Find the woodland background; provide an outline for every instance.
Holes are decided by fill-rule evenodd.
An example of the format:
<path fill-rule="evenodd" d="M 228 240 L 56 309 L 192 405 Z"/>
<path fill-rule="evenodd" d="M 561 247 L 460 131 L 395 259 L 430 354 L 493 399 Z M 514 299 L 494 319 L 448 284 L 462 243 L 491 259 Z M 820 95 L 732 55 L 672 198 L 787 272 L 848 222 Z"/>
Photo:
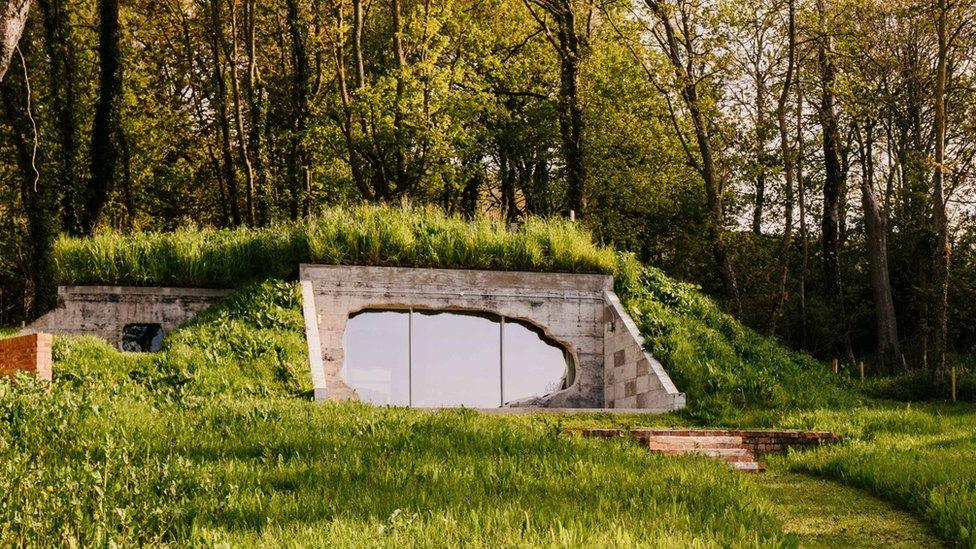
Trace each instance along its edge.
<path fill-rule="evenodd" d="M 976 225 L 972 176 L 976 159 L 976 5 L 954 0 L 679 0 L 34 0 L 0 92 L 0 326 L 20 325 L 52 305 L 51 247 L 59 234 L 172 230 L 184 227 L 266 226 L 313 217 L 329 206 L 362 202 L 433 204 L 460 216 L 490 215 L 515 224 L 529 216 L 574 217 L 599 239 L 702 288 L 750 326 L 823 359 L 864 360 L 875 373 L 928 368 L 934 392 L 944 392 L 946 364 L 966 361 L 976 342 Z"/>

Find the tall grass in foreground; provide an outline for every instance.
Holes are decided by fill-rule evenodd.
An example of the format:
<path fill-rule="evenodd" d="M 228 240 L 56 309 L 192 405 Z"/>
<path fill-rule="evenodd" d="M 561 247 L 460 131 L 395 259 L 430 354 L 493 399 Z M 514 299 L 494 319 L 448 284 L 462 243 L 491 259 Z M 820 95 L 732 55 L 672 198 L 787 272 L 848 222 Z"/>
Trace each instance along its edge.
<path fill-rule="evenodd" d="M 98 284 L 161 285 L 232 288 L 250 282 L 272 278 L 285 278 L 294 273 L 300 263 L 313 263 L 570 272 L 612 273 L 616 263 L 614 251 L 596 246 L 586 231 L 567 221 L 530 219 L 513 232 L 501 221 L 482 219 L 470 221 L 448 216 L 435 208 L 396 208 L 385 206 L 360 206 L 329 210 L 313 221 L 261 229 L 183 230 L 170 233 L 99 234 L 89 238 L 60 238 L 55 244 L 53 258 L 56 276 L 60 284 Z"/>
<path fill-rule="evenodd" d="M 318 405 L 293 399 L 221 398 L 177 401 L 160 392 L 150 401 L 96 386 L 56 385 L 51 393 L 25 379 L 18 387 L 0 379 L 0 543 L 7 545 L 230 545 L 364 547 L 559 547 L 610 546 L 689 547 L 772 546 L 791 544 L 762 506 L 761 494 L 748 480 L 707 459 L 656 457 L 631 444 L 568 438 L 546 424 L 516 424 L 503 417 L 460 411 L 435 412 L 371 407 L 356 404 Z"/>
<path fill-rule="evenodd" d="M 797 414 L 783 423 L 795 427 L 830 429 L 848 434 L 850 443 L 825 447 L 812 452 L 792 454 L 789 460 L 792 469 L 816 474 L 865 489 L 880 497 L 912 510 L 932 524 L 942 537 L 964 547 L 976 547 L 976 435 L 974 429 L 976 407 L 969 405 L 947 406 L 923 405 L 884 409 L 861 409 L 854 412 L 825 411 Z"/>

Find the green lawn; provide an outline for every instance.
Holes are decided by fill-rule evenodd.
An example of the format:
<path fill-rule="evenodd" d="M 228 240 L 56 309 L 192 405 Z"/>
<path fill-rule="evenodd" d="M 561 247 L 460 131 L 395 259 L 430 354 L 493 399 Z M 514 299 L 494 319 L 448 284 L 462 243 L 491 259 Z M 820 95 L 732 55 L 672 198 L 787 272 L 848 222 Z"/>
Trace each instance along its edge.
<path fill-rule="evenodd" d="M 840 483 L 784 470 L 781 460 L 771 460 L 766 464 L 769 468 L 765 474 L 756 477 L 765 498 L 769 503 L 774 515 L 781 520 L 784 530 L 797 538 L 802 547 L 836 548 L 841 547 L 915 548 L 943 547 L 942 542 L 931 533 L 931 528 L 916 517 L 892 504 L 875 498 L 860 489 L 849 487 Z"/>
<path fill-rule="evenodd" d="M 835 447 L 826 447 L 813 452 L 793 454 L 789 461 L 789 469 L 810 473 L 864 489 L 881 498 L 911 510 L 931 524 L 943 538 L 965 547 L 976 547 L 976 406 L 969 404 L 947 405 L 892 405 L 849 412 L 826 411 L 796 414 L 783 420 L 785 425 L 829 429 L 848 434 L 849 442 Z"/>

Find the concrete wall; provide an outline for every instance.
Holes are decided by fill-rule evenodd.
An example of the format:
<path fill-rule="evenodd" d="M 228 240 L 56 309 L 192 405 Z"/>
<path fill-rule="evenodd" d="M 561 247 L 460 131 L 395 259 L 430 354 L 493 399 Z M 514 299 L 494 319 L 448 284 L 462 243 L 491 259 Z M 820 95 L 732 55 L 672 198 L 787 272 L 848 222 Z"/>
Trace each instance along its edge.
<path fill-rule="evenodd" d="M 575 380 L 570 387 L 542 398 L 510 404 L 514 406 L 534 406 L 552 408 L 595 408 L 614 407 L 639 408 L 637 397 L 606 400 L 604 388 L 610 388 L 605 375 L 607 324 L 627 314 L 618 305 L 608 304 L 613 279 L 605 275 L 343 266 L 302 265 L 300 271 L 312 376 L 317 400 L 357 399 L 355 392 L 339 375 L 344 360 L 343 337 L 350 314 L 369 309 L 420 309 L 488 312 L 534 324 L 543 330 L 546 336 L 566 347 L 573 356 L 576 370 Z M 634 383 L 641 379 L 643 408 L 664 411 L 683 405 L 683 399 L 659 364 L 641 376 L 636 375 L 637 351 L 643 342 L 625 331 L 611 333 L 615 350 L 624 350 L 624 360 L 632 358 L 635 365 Z M 622 374 L 614 380 L 626 386 L 628 380 Z"/>
<path fill-rule="evenodd" d="M 48 381 L 52 381 L 52 336 L 48 334 L 31 334 L 22 336 L 0 339 L 0 375 L 12 375 L 18 372 L 34 373 L 40 378 Z"/>
<path fill-rule="evenodd" d="M 229 290 L 185 288 L 129 287 L 105 286 L 69 286 L 58 288 L 58 306 L 26 328 L 25 333 L 38 332 L 79 334 L 99 336 L 116 346 L 120 345 L 123 327 L 127 324 L 138 323 L 158 323 L 163 327 L 164 333 L 168 333 L 210 305 L 228 294 Z"/>
<path fill-rule="evenodd" d="M 647 409 L 669 411 L 683 408 L 685 404 L 685 395 L 679 392 L 661 364 L 644 350 L 644 339 L 633 320 L 612 291 L 606 291 L 605 296 L 606 306 L 604 327 L 605 333 L 604 355 L 605 365 L 605 404 L 606 408 Z"/>

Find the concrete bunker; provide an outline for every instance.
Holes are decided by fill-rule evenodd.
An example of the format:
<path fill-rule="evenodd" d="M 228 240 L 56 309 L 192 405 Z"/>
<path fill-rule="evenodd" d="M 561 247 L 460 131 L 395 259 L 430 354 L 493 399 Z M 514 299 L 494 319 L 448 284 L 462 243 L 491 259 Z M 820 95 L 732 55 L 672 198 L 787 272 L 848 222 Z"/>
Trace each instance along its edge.
<path fill-rule="evenodd" d="M 58 289 L 58 301 L 56 307 L 27 327 L 24 333 L 35 333 L 40 332 L 98 336 L 121 350 L 129 352 L 153 352 L 159 350 L 164 334 L 168 333 L 212 304 L 229 294 L 229 290 L 193 288 L 140 287 L 111 286 L 63 286 Z"/>
<path fill-rule="evenodd" d="M 609 409 L 660 412 L 683 408 L 684 399 L 660 364 L 643 350 L 643 339 L 612 290 L 612 277 L 604 275 L 384 267 L 302 265 L 300 271 L 312 378 L 317 400 L 358 400 L 389 399 L 389 403 L 425 407 L 462 405 L 477 408 L 516 408 L 520 407 Z M 437 394 L 422 399 L 408 393 L 415 390 L 438 392 L 418 384 L 409 367 L 413 357 L 410 336 L 391 337 L 380 331 L 363 336 L 400 367 L 386 366 L 386 374 L 373 374 L 372 381 L 357 376 L 347 360 L 347 329 L 363 311 L 384 311 L 391 315 L 463 313 L 470 317 L 492 317 L 537 330 L 548 342 L 556 342 L 571 358 L 572 376 L 545 394 L 510 399 L 505 396 L 504 332 L 498 331 L 500 364 L 495 375 L 494 359 L 485 361 L 484 356 L 496 356 L 494 343 L 487 347 L 486 338 L 468 354 L 443 361 L 438 372 L 467 371 L 477 375 L 458 377 L 472 384 L 498 385 L 499 393 L 485 391 L 469 399 L 456 394 Z M 377 383 L 383 386 L 382 399 L 371 392 Z M 531 382 L 551 383 L 551 377 L 535 379 L 527 375 Z M 467 363 L 481 361 L 480 369 Z M 391 387 L 398 374 L 397 390 Z M 508 375 L 519 377 L 518 369 Z"/>

